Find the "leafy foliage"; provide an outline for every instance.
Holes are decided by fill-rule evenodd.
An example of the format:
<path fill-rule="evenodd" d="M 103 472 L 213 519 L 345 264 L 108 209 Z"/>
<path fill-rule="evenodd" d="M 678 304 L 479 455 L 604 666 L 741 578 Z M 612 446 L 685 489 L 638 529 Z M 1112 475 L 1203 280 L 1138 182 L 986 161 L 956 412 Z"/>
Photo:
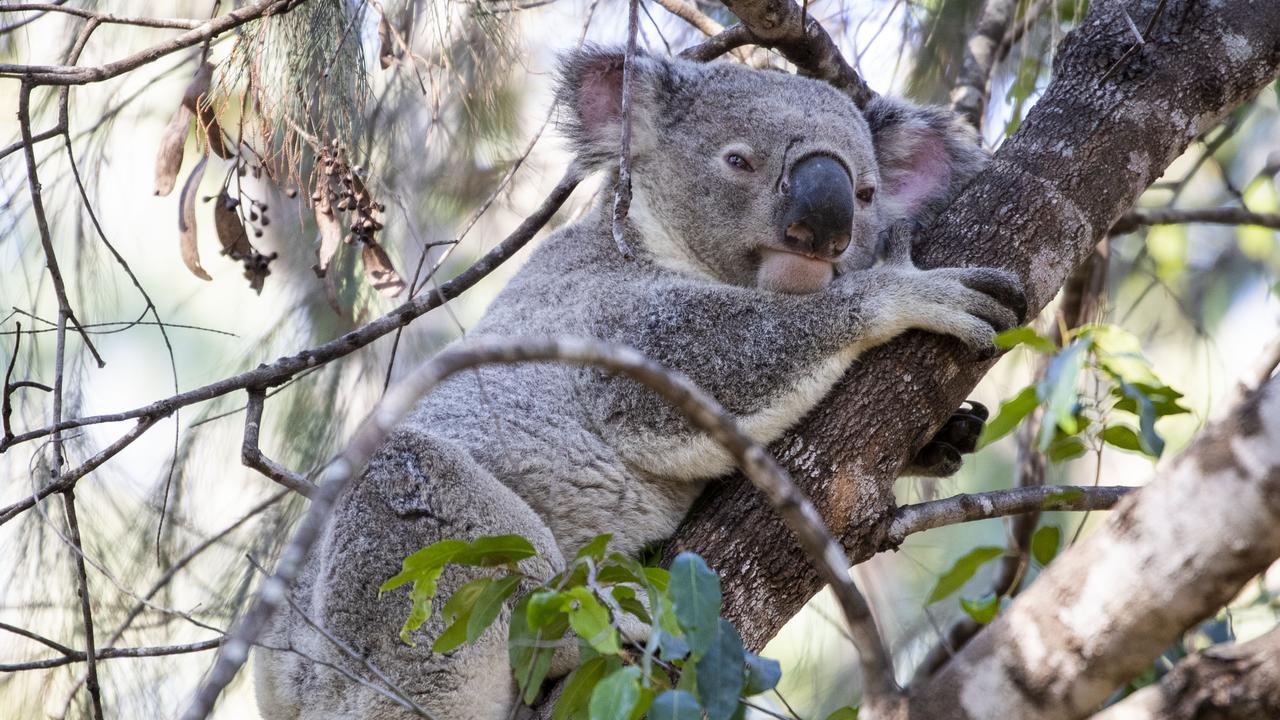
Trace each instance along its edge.
<path fill-rule="evenodd" d="M 1039 407 L 1044 413 L 1037 441 L 1038 448 L 1053 462 L 1064 462 L 1084 455 L 1091 447 L 1100 448 L 1104 445 L 1158 459 L 1163 453 L 1166 443 L 1155 427 L 1160 418 L 1191 412 L 1179 403 L 1183 395 L 1157 378 L 1136 337 L 1116 325 L 1089 324 L 1066 333 L 1063 348 L 1026 326 L 997 335 L 996 344 L 1005 348 L 1022 347 L 1050 358 L 1044 378 L 1025 387 L 1003 405 L 984 429 L 979 441 L 982 447 L 1010 433 Z M 1079 391 L 1089 381 L 1101 391 L 1092 395 Z"/>
<path fill-rule="evenodd" d="M 447 538 L 404 558 L 401 571 L 380 586 L 383 594 L 409 585 L 412 604 L 400 637 L 407 644 L 430 617 L 442 574 L 449 565 L 488 568 L 494 573 L 471 580 L 454 591 L 440 610 L 446 628 L 433 640 L 432 651 L 446 652 L 479 639 L 502 614 L 501 610 L 523 585 L 530 589 L 515 602 L 508 629 L 509 656 L 524 702 L 532 703 L 549 671 L 554 651 L 568 643 L 577 643 L 582 661 L 568 678 L 553 713 L 554 720 L 613 720 L 645 717 L 678 720 L 730 720 L 743 714 L 742 697 L 775 689 L 782 676 L 778 662 L 746 652 L 736 628 L 723 617 L 720 579 L 697 554 L 683 553 L 674 560 L 670 571 L 644 566 L 630 557 L 608 550 L 609 534 L 599 535 L 577 552 L 570 566 L 548 579 L 534 578 L 522 573 L 517 564 L 538 554 L 528 540 L 512 535 L 481 537 L 469 542 Z M 646 637 L 632 637 L 637 623 L 646 627 Z"/>

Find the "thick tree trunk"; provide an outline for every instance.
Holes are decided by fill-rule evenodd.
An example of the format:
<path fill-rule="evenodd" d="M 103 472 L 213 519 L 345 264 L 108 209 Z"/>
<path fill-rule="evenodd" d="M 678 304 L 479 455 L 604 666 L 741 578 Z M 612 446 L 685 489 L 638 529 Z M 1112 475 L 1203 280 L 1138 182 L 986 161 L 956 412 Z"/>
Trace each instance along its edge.
<path fill-rule="evenodd" d="M 990 265 L 1016 270 L 1024 279 L 1032 311 L 1042 309 L 1111 225 L 1191 142 L 1274 79 L 1280 62 L 1280 3 L 1269 0 L 1138 0 L 1126 3 L 1094 2 L 1080 27 L 1063 39 L 1055 66 L 1055 78 L 1017 133 L 1002 146 L 991 164 L 927 233 L 919 260 L 923 266 Z M 989 367 L 942 338 L 913 333 L 865 355 L 821 406 L 775 452 L 819 508 L 856 563 L 879 551 L 894 510 L 892 485 L 905 461 L 956 408 Z M 736 622 L 748 646 L 758 650 L 820 587 L 817 574 L 777 516 L 740 476 L 717 486 L 667 546 L 669 554 L 685 548 L 701 553 L 723 576 L 727 614 Z M 1136 50 L 1125 12 L 1141 27 L 1159 12 L 1146 43 Z"/>

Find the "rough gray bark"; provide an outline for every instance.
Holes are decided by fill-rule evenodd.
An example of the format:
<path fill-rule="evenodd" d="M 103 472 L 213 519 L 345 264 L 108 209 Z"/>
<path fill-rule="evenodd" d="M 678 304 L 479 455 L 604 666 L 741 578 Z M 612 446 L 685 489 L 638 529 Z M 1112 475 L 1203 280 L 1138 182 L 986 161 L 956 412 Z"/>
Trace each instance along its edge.
<path fill-rule="evenodd" d="M 1280 61 L 1280 3 L 1255 1 L 1137 0 L 1122 7 L 1142 26 L 1162 7 L 1145 46 L 1117 65 L 1135 43 L 1118 3 L 1093 3 L 1081 26 L 1064 39 L 1056 59 L 1054 80 L 1018 131 L 1001 148 L 990 165 L 926 234 L 919 258 L 923 266 L 990 265 L 1016 270 L 1024 278 L 1032 311 L 1044 308 L 1076 266 L 1164 168 L 1194 140 L 1275 78 Z M 857 562 L 877 552 L 894 517 L 892 486 L 905 461 L 956 408 L 990 366 L 942 338 L 913 333 L 864 355 L 829 398 L 775 451 Z M 727 611 L 750 648 L 759 649 L 821 586 L 792 537 L 759 496 L 739 476 L 716 487 L 666 547 L 670 553 L 686 548 L 701 553 L 723 576 Z"/>

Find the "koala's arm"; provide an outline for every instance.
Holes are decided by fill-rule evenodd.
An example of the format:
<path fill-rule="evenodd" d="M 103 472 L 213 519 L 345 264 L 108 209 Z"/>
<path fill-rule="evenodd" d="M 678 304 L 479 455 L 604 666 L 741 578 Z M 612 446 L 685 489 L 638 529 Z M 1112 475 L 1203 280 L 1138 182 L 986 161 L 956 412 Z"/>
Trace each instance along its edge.
<path fill-rule="evenodd" d="M 914 327 L 955 336 L 979 351 L 990 350 L 993 333 L 1017 324 L 1020 288 L 1013 275 L 987 268 L 958 268 L 924 271 L 896 263 L 845 275 L 820 293 L 791 295 L 671 277 L 621 294 L 625 299 L 602 316 L 601 337 L 633 346 L 660 364 L 682 372 L 718 399 L 755 439 L 767 443 L 781 436 L 819 402 L 860 353 Z M 706 437 L 694 432 L 659 399 L 632 381 L 593 374 L 601 386 L 594 414 L 598 425 L 631 464 L 663 477 L 702 479 L 725 473 L 731 460 Z"/>

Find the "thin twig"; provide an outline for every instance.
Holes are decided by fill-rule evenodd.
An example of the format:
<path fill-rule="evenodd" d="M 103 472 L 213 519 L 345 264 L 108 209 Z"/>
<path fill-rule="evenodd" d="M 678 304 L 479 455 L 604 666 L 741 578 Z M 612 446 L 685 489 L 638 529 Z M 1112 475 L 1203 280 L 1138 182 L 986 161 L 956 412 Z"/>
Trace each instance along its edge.
<path fill-rule="evenodd" d="M 83 552 L 83 545 L 75 505 L 74 489 L 69 488 L 62 494 L 70 538 L 74 551 L 74 562 L 78 582 L 77 589 L 80 601 L 82 620 L 85 637 L 85 650 L 83 654 L 87 665 L 87 674 L 86 687 L 90 695 L 93 717 L 97 720 L 102 720 L 103 714 L 100 685 L 97 670 L 97 656 L 95 652 L 94 624 L 89 587 Z"/>
<path fill-rule="evenodd" d="M 249 388 L 247 409 L 241 454 L 243 464 L 257 471 L 288 489 L 311 498 L 315 490 L 315 485 L 301 475 L 275 462 L 263 454 L 259 446 L 259 435 L 266 391 L 262 388 Z"/>
<path fill-rule="evenodd" d="M 124 658 L 160 657 L 197 652 L 217 648 L 222 642 L 222 637 L 213 639 L 179 645 L 117 648 L 112 647 L 104 648 L 92 654 L 81 651 L 68 649 L 61 657 L 18 663 L 0 664 L 0 671 L 5 673 L 53 668 L 78 662 Z"/>
<path fill-rule="evenodd" d="M 1108 234 L 1117 235 L 1132 232 L 1142 226 L 1186 224 L 1251 225 L 1280 230 L 1280 213 L 1260 213 L 1237 207 L 1184 209 L 1176 208 L 1143 208 L 1135 209 L 1127 213 L 1114 223 Z"/>
<path fill-rule="evenodd" d="M 900 507 L 884 541 L 885 547 L 896 547 L 909 535 L 940 527 L 1028 512 L 1033 510 L 1056 511 L 1083 511 L 1108 509 L 1135 488 L 1124 486 L 1056 486 L 1045 485 L 1009 489 L 973 494 L 961 494 L 945 498 Z"/>
<path fill-rule="evenodd" d="M 632 105 L 632 85 L 634 81 L 634 60 L 638 27 L 638 0 L 629 0 L 628 36 L 624 57 L 621 94 L 621 119 L 622 129 L 619 151 L 617 183 L 614 192 L 613 212 L 611 230 L 615 244 L 624 258 L 631 259 L 634 255 L 625 238 L 624 228 L 632 197 L 631 167 Z"/>

